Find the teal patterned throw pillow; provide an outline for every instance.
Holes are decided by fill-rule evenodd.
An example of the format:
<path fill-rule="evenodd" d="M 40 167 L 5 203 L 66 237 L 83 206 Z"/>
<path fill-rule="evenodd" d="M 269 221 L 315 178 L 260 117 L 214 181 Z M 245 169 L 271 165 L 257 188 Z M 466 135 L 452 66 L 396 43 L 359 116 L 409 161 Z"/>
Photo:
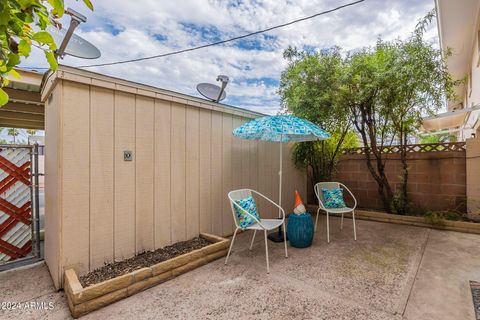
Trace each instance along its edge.
<path fill-rule="evenodd" d="M 235 201 L 239 206 L 247 211 L 256 218 L 260 221 L 260 218 L 257 211 L 257 207 L 254 200 L 250 194 L 247 198 Z M 234 204 L 234 209 L 240 225 L 240 227 L 244 229 L 256 223 L 254 219 L 239 208 Z"/>
<path fill-rule="evenodd" d="M 342 208 L 346 207 L 346 205 L 343 196 L 343 189 L 339 188 L 335 188 L 333 189 L 322 189 L 324 200 L 324 204 L 325 208 Z"/>

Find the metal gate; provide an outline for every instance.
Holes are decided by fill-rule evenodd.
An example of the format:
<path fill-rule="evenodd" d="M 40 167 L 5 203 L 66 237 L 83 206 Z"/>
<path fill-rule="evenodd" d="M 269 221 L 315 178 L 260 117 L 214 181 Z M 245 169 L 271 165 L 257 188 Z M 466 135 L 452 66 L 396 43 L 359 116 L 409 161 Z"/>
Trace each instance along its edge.
<path fill-rule="evenodd" d="M 37 261 L 41 258 L 39 211 L 39 192 L 38 187 L 39 183 L 38 160 L 38 145 L 33 146 L 15 145 L 0 145 L 0 271 Z"/>

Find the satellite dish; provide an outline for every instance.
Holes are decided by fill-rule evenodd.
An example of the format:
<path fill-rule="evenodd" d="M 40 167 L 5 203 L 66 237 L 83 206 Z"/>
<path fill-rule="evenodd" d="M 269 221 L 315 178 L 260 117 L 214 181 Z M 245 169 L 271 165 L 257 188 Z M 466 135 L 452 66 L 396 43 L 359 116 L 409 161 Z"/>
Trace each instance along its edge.
<path fill-rule="evenodd" d="M 70 39 L 64 50 L 63 54 L 65 54 L 79 58 L 90 59 L 95 59 L 101 57 L 101 51 L 92 44 L 86 40 L 76 34 L 72 34 Z M 68 31 L 64 29 L 58 29 L 50 25 L 47 26 L 47 30 L 52 36 L 58 48 L 60 48 L 63 41 Z"/>
<path fill-rule="evenodd" d="M 83 15 L 70 8 L 65 9 L 65 14 L 71 16 L 70 23 L 68 29 L 59 29 L 52 25 L 48 25 L 45 30 L 51 35 L 58 49 L 54 51 L 54 53 L 56 58 L 62 58 L 67 54 L 78 58 L 89 59 L 95 59 L 101 56 L 99 49 L 86 40 L 74 34 L 75 29 L 82 23 L 86 23 L 87 18 Z M 36 26 L 35 28 L 38 32 L 40 28 Z"/>
<path fill-rule="evenodd" d="M 225 88 L 229 80 L 228 76 L 222 75 L 217 76 L 217 81 L 221 81 L 222 82 L 222 86 L 221 87 L 213 84 L 207 83 L 201 83 L 197 85 L 197 91 L 202 95 L 208 99 L 213 100 L 211 101 L 218 102 L 223 100 L 227 97 L 226 96 Z"/>
<path fill-rule="evenodd" d="M 226 97 L 226 92 L 221 90 L 223 89 L 222 88 L 216 85 L 208 83 L 201 83 L 197 85 L 197 91 L 206 98 L 217 102 L 225 99 Z"/>

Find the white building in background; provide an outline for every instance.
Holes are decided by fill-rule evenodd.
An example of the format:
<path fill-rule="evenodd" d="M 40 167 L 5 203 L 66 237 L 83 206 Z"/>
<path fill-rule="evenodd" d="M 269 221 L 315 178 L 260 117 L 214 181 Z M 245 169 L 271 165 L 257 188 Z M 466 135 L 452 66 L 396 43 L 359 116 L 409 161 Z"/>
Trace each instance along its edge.
<path fill-rule="evenodd" d="M 466 83 L 456 88 L 456 94 L 460 97 L 460 101 L 448 101 L 448 112 L 424 119 L 423 127 L 424 131 L 432 131 L 451 132 L 456 134 L 460 142 L 475 136 L 480 137 L 480 10 L 480 0 L 435 0 L 437 12 L 437 20 L 440 44 L 443 51 L 450 47 L 453 51 L 453 55 L 447 58 L 447 67 L 454 79 L 466 78 Z"/>

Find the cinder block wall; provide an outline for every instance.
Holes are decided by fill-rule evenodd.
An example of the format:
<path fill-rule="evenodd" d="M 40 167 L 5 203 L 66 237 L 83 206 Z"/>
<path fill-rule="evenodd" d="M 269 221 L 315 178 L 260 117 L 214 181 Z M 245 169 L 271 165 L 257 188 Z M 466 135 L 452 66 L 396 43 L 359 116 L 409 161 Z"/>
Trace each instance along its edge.
<path fill-rule="evenodd" d="M 459 152 L 421 152 L 408 154 L 409 174 L 407 189 L 409 199 L 412 203 L 413 207 L 419 214 L 427 210 L 449 210 L 454 209 L 466 211 L 466 154 L 463 150 Z M 364 155 L 342 155 L 338 164 L 338 172 L 336 180 L 345 184 L 355 195 L 358 201 L 358 207 L 383 210 L 383 205 L 379 196 L 377 184 L 367 168 Z M 386 163 L 386 172 L 392 187 L 394 191 L 401 187 L 400 178 L 402 167 L 399 154 L 390 154 Z M 309 201 L 316 202 L 314 195 L 309 183 L 308 189 Z"/>

